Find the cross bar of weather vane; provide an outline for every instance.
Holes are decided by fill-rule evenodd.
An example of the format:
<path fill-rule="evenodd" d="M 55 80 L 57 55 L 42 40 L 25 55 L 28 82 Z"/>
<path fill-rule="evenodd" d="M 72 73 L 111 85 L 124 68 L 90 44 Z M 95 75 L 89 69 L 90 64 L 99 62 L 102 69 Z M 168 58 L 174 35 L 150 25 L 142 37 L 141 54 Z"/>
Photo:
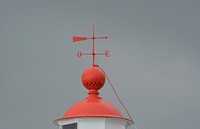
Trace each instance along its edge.
<path fill-rule="evenodd" d="M 92 57 L 92 66 L 95 66 L 95 56 L 98 55 L 104 55 L 106 57 L 110 57 L 110 51 L 109 50 L 105 50 L 105 52 L 103 53 L 96 53 L 94 49 L 95 47 L 94 48 L 94 43 L 95 39 L 106 39 L 110 37 L 106 36 L 95 37 L 94 32 L 94 24 L 93 26 L 92 33 L 92 37 L 77 36 L 74 36 L 73 38 L 73 42 L 77 42 L 87 40 L 88 39 L 92 39 L 92 49 L 91 53 L 83 53 L 80 51 L 77 52 L 77 56 L 80 57 L 82 57 L 84 55 L 91 55 Z"/>

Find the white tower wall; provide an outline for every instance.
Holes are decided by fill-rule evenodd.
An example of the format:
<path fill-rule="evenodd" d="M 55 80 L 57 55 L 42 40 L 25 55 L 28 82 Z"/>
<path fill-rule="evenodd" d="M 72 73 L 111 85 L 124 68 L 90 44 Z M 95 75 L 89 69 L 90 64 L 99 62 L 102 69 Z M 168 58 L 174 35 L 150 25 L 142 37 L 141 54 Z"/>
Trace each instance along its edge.
<path fill-rule="evenodd" d="M 61 120 L 57 121 L 57 125 L 59 125 L 59 129 L 63 129 L 64 124 L 65 125 L 68 125 L 72 124 L 77 123 L 77 127 L 69 128 L 66 129 L 125 129 L 131 124 L 129 120 L 116 118 L 96 118 L 90 117 L 92 118 L 76 118 Z"/>

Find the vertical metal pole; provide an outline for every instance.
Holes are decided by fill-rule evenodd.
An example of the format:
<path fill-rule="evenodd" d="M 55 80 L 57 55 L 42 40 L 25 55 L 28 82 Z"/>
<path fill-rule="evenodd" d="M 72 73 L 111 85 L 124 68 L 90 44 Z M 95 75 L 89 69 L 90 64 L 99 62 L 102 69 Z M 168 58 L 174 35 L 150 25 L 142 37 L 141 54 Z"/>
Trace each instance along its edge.
<path fill-rule="evenodd" d="M 92 36 L 92 64 L 93 68 L 95 64 L 94 61 L 95 63 L 95 58 L 94 45 L 95 36 L 94 35 L 94 25 L 93 23 Z"/>

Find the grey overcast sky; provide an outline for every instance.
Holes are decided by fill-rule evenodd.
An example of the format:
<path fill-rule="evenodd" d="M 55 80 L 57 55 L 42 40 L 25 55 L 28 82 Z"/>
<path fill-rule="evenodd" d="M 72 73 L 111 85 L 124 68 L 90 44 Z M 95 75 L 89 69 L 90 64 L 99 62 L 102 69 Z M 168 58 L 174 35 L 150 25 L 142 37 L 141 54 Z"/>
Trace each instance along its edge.
<path fill-rule="evenodd" d="M 86 41 L 76 44 L 72 43 L 71 39 L 73 35 L 91 36 L 92 24 L 95 24 L 96 35 L 102 36 L 106 35 L 110 37 L 109 39 L 96 41 L 96 51 L 100 52 L 109 49 L 111 52 L 111 58 L 98 57 L 96 63 L 102 67 L 106 72 L 134 119 L 138 129 L 199 129 L 200 115 L 200 24 L 200 0 L 87 0 L 0 0 L 0 129 L 58 129 L 52 122 L 56 119 L 63 116 L 64 112 L 73 104 L 87 96 L 87 91 L 81 84 L 81 74 L 86 68 L 91 66 L 91 58 L 85 57 L 80 59 L 76 58 L 76 51 L 81 50 L 84 52 L 89 52 L 91 48 L 91 41 Z M 122 112 L 127 117 L 108 84 L 107 82 L 100 94 L 102 98 L 116 105 Z"/>

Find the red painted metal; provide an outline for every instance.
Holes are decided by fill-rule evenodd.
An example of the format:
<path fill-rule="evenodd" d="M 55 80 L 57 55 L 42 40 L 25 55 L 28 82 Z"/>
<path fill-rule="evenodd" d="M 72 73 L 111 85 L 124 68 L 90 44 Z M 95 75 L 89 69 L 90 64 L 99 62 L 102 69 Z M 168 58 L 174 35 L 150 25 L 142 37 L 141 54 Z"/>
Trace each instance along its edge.
<path fill-rule="evenodd" d="M 73 37 L 73 42 L 77 42 L 89 39 L 92 39 L 92 52 L 90 53 L 83 53 L 80 51 L 77 52 L 77 56 L 80 57 L 84 55 L 92 55 L 92 67 L 90 67 L 83 72 L 81 80 L 84 87 L 89 90 L 88 95 L 89 93 L 89 96 L 83 100 L 75 104 L 70 108 L 66 111 L 63 117 L 56 120 L 55 121 L 55 122 L 61 120 L 73 118 L 88 117 L 95 117 L 110 118 L 114 118 L 125 119 L 129 121 L 131 121 L 130 119 L 124 118 L 120 111 L 113 105 L 110 103 L 104 100 L 100 97 L 98 96 L 99 94 L 98 90 L 99 90 L 104 86 L 105 82 L 105 80 L 107 77 L 104 71 L 97 65 L 95 65 L 95 56 L 98 55 L 105 55 L 105 57 L 109 57 L 110 55 L 110 51 L 106 49 L 104 53 L 95 53 L 94 47 L 94 43 L 95 39 L 102 39 L 102 38 L 106 39 L 108 38 L 107 36 L 99 37 L 95 37 L 94 30 L 94 24 L 93 26 L 92 33 L 92 37 L 89 38 L 85 37 Z"/>
<path fill-rule="evenodd" d="M 85 70 L 82 75 L 82 83 L 85 88 L 89 90 L 97 90 L 97 91 L 103 87 L 105 82 L 105 77 L 104 73 L 99 67 L 95 66 L 93 67 L 91 67 Z"/>
<path fill-rule="evenodd" d="M 78 51 L 77 53 L 77 57 L 82 57 L 82 55 L 83 55 L 81 51 Z"/>
<path fill-rule="evenodd" d="M 97 95 L 99 95 L 98 90 L 100 90 L 103 86 L 105 82 L 105 75 L 101 68 L 95 65 L 94 67 L 91 67 L 85 70 L 82 75 L 82 84 L 83 84 L 85 88 L 89 90 L 89 96 L 83 100 L 75 104 L 69 109 L 66 111 L 62 119 L 76 118 L 83 117 L 93 117 L 120 118 L 124 119 L 123 115 L 121 113 L 115 106 L 108 102 L 104 100 L 100 97 Z"/>
<path fill-rule="evenodd" d="M 105 57 L 110 57 L 110 50 L 105 50 Z"/>
<path fill-rule="evenodd" d="M 74 105 L 68 110 L 65 113 L 63 117 L 63 119 L 71 118 L 84 117 L 104 117 L 119 118 L 123 118 L 123 115 L 121 113 L 115 106 L 108 102 L 102 99 L 95 94 L 90 94 L 87 98 L 79 102 Z"/>
<path fill-rule="evenodd" d="M 85 40 L 87 40 L 87 37 L 74 36 L 73 38 L 73 42 L 77 42 Z"/>
<path fill-rule="evenodd" d="M 95 117 L 114 118 L 118 118 L 125 119 L 119 110 L 112 104 L 104 100 L 100 97 L 97 95 L 99 95 L 98 90 L 100 90 L 103 86 L 105 82 L 105 75 L 104 71 L 96 65 L 91 67 L 90 67 L 83 72 L 82 77 L 82 84 L 83 84 L 85 88 L 89 90 L 88 95 L 89 93 L 89 96 L 83 100 L 75 104 L 70 108 L 66 111 L 63 117 L 56 120 L 56 121 L 59 120 L 72 118 L 89 117 Z"/>
<path fill-rule="evenodd" d="M 73 42 L 77 42 L 82 41 L 89 39 L 92 39 L 92 49 L 91 53 L 82 53 L 80 50 L 77 54 L 78 57 L 82 57 L 82 55 L 91 55 L 92 57 L 92 66 L 95 66 L 95 56 L 98 55 L 105 55 L 105 57 L 110 57 L 109 52 L 111 51 L 107 50 L 106 49 L 105 53 L 95 53 L 95 39 L 106 39 L 110 37 L 106 36 L 95 37 L 95 31 L 94 33 L 95 29 L 94 31 L 94 26 L 93 24 L 92 33 L 92 37 L 88 37 L 78 36 L 74 36 L 72 40 Z"/>

